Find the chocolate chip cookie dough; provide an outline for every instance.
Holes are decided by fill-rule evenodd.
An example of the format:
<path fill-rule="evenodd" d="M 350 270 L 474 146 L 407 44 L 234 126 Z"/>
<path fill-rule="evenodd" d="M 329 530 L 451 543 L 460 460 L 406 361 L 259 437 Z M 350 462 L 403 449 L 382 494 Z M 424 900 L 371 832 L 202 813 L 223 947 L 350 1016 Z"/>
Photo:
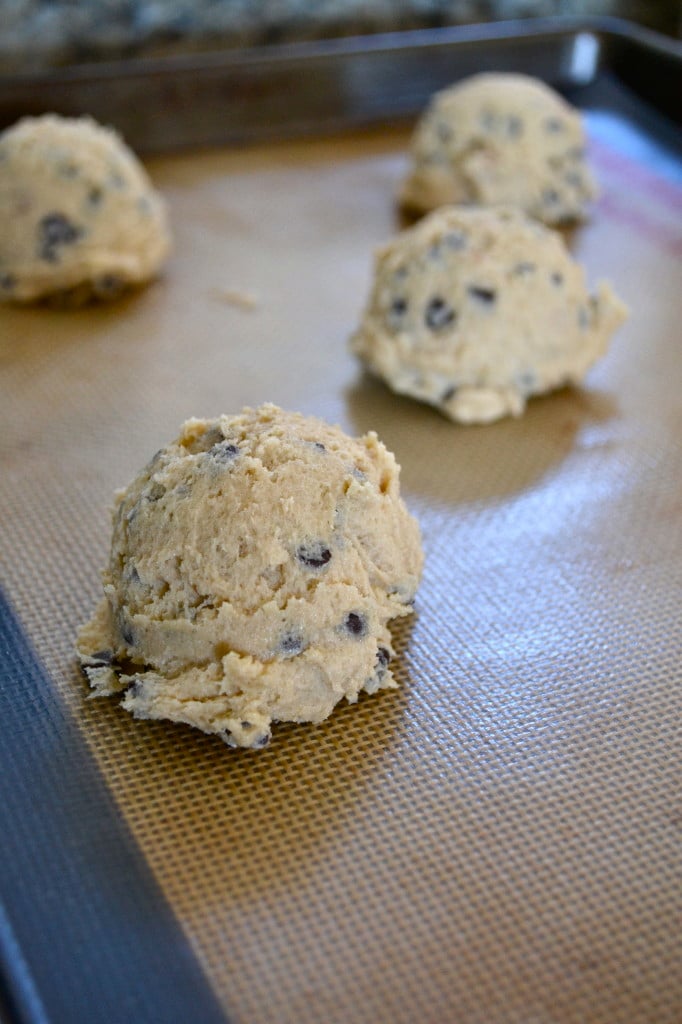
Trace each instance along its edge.
<path fill-rule="evenodd" d="M 169 251 L 170 237 L 164 204 L 139 161 L 114 132 L 101 126 L 88 117 L 73 119 L 49 115 L 24 119 L 0 135 L 0 299 L 21 302 L 35 301 L 53 294 L 72 301 L 84 301 L 92 297 L 113 298 L 128 286 L 144 283 L 157 274 Z"/>
<path fill-rule="evenodd" d="M 398 193 L 401 206 L 420 214 L 454 202 L 487 205 L 508 204 L 517 206 L 549 226 L 568 223 L 584 217 L 589 203 L 596 196 L 596 186 L 585 159 L 585 136 L 579 112 L 541 81 L 521 74 L 480 74 L 435 94 L 419 122 L 411 142 L 411 168 Z"/>
<path fill-rule="evenodd" d="M 507 414 L 520 415 L 529 397 L 571 383 L 579 383 L 592 364 L 604 353 L 611 335 L 628 313 L 607 283 L 600 283 L 594 296 L 587 291 L 584 270 L 570 255 L 561 237 L 515 209 L 446 207 L 431 214 L 376 252 L 373 284 L 362 322 L 351 341 L 352 350 L 395 391 L 431 403 L 451 419 L 464 423 L 490 422 Z"/>
<path fill-rule="evenodd" d="M 369 693 L 394 685 L 389 665 L 392 651 L 388 620 L 410 613 L 422 566 L 419 529 L 399 495 L 399 465 L 373 432 L 355 440 L 324 422 L 266 405 L 237 415 L 185 422 L 177 439 L 160 451 L 117 498 L 109 563 L 103 574 L 105 597 L 77 640 L 81 662 L 96 694 L 123 693 L 123 707 L 139 718 L 168 719 L 220 735 L 230 746 L 262 748 L 270 741 L 272 721 L 321 722 L 342 698 L 354 703 L 362 689 Z"/>

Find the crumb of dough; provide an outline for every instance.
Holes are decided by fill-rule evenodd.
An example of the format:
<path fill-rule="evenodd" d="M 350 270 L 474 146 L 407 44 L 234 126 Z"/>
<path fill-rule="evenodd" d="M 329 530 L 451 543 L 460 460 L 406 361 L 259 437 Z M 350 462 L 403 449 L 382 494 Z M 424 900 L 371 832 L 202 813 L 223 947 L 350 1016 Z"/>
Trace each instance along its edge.
<path fill-rule="evenodd" d="M 266 405 L 236 415 L 185 422 L 177 439 L 159 451 L 116 499 L 110 557 L 103 574 L 104 598 L 79 635 L 77 646 L 82 666 L 96 695 L 122 694 L 122 706 L 138 718 L 178 721 L 222 737 L 229 745 L 259 749 L 269 744 L 273 721 L 322 722 L 342 699 L 355 703 L 361 690 L 370 693 L 395 686 L 389 665 L 393 652 L 388 621 L 411 612 L 423 561 L 418 525 L 400 497 L 398 463 L 373 432 L 355 439 L 320 420 Z"/>
<path fill-rule="evenodd" d="M 258 309 L 260 305 L 260 301 L 255 292 L 242 289 L 220 288 L 212 288 L 209 292 L 210 298 L 222 303 L 247 312 L 252 312 Z"/>

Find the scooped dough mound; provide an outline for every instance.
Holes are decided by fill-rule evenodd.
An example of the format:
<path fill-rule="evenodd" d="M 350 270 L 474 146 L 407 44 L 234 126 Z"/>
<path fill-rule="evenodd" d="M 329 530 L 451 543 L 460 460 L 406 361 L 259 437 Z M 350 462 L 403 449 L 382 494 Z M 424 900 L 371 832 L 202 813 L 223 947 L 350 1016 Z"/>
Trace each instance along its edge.
<path fill-rule="evenodd" d="M 54 115 L 24 119 L 0 135 L 0 299 L 25 303 L 56 295 L 72 301 L 84 301 L 92 297 L 107 299 L 118 296 L 126 287 L 141 284 L 156 275 L 169 252 L 170 238 L 164 204 L 137 158 L 113 131 L 102 127 L 89 118 L 67 119 Z"/>
<path fill-rule="evenodd" d="M 588 294 L 583 268 L 573 260 L 560 236 L 516 210 L 501 208 L 446 207 L 431 214 L 377 251 L 371 294 L 360 327 L 350 342 L 355 353 L 394 390 L 432 404 L 453 420 L 468 423 L 492 421 L 506 414 L 521 414 L 529 396 L 582 380 L 589 367 L 605 352 L 611 334 L 628 313 L 607 283 L 600 284 L 595 295 Z"/>
<path fill-rule="evenodd" d="M 582 218 L 590 201 L 596 196 L 596 186 L 585 160 L 585 137 L 580 114 L 545 84 L 529 76 L 499 73 L 478 75 L 435 94 L 417 126 L 411 145 L 411 168 L 399 191 L 400 204 L 420 214 L 452 203 L 471 203 L 481 205 L 513 204 L 544 223 L 556 225 Z"/>
<path fill-rule="evenodd" d="M 110 561 L 103 574 L 105 597 L 91 622 L 80 632 L 78 648 L 82 664 L 97 695 L 125 691 L 123 706 L 139 718 L 170 719 L 219 735 L 231 746 L 259 748 L 269 743 L 272 721 L 321 722 L 342 698 L 354 703 L 361 689 L 371 693 L 394 684 L 389 666 L 392 651 L 388 620 L 410 613 L 422 566 L 419 529 L 399 495 L 399 465 L 373 432 L 355 440 L 319 420 L 265 405 L 237 416 L 185 422 L 178 439 L 160 451 L 116 500 Z"/>

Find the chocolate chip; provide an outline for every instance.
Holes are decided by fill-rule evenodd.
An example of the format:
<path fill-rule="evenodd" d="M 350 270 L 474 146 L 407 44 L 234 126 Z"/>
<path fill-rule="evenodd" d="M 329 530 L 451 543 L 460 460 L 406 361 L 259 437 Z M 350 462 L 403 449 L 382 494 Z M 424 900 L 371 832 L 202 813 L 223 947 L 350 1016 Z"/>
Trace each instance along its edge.
<path fill-rule="evenodd" d="M 300 635 L 293 633 L 287 633 L 281 639 L 279 645 L 279 649 L 282 656 L 286 658 L 298 656 L 304 650 L 305 646 L 304 642 Z"/>
<path fill-rule="evenodd" d="M 134 646 L 134 632 L 130 624 L 121 619 L 120 619 L 119 623 L 121 636 L 125 644 L 129 646 Z"/>
<path fill-rule="evenodd" d="M 558 287 L 563 284 L 564 280 L 563 274 L 555 271 L 551 275 L 551 280 L 554 285 Z"/>
<path fill-rule="evenodd" d="M 345 631 L 355 637 L 362 638 L 367 634 L 368 626 L 366 618 L 362 615 L 355 612 L 350 612 L 345 619 L 343 625 Z"/>
<path fill-rule="evenodd" d="M 495 114 L 489 110 L 485 110 L 480 113 L 479 121 L 484 130 L 489 131 L 493 131 L 497 124 L 497 119 Z"/>
<path fill-rule="evenodd" d="M 125 568 L 123 573 L 123 577 L 126 582 L 130 584 L 137 585 L 141 582 L 138 570 L 132 563 L 128 563 Z"/>
<path fill-rule="evenodd" d="M 483 305 L 488 306 L 492 305 L 496 300 L 497 294 L 495 290 L 482 286 L 472 285 L 467 288 L 467 291 L 470 297 Z"/>
<path fill-rule="evenodd" d="M 111 274 L 106 274 L 97 278 L 93 283 L 93 288 L 96 295 L 101 298 L 111 299 L 121 294 L 126 289 L 126 283 L 118 276 Z"/>
<path fill-rule="evenodd" d="M 529 275 L 536 270 L 535 264 L 527 261 L 522 261 L 514 266 L 512 273 L 516 276 L 524 277 Z"/>
<path fill-rule="evenodd" d="M 325 445 L 323 443 L 319 442 L 314 442 L 313 447 L 318 451 L 322 453 L 326 453 L 327 449 Z"/>
<path fill-rule="evenodd" d="M 0 290 L 6 291 L 8 292 L 13 290 L 17 283 L 15 276 L 9 273 L 0 273 Z"/>
<path fill-rule="evenodd" d="M 103 198 L 103 190 L 98 187 L 94 187 L 89 190 L 88 196 L 88 201 L 90 205 L 95 206 L 99 205 Z"/>
<path fill-rule="evenodd" d="M 523 133 L 523 124 L 520 118 L 515 115 L 511 115 L 507 118 L 506 125 L 507 135 L 511 138 L 517 138 Z"/>
<path fill-rule="evenodd" d="M 319 541 L 320 542 L 306 543 L 299 546 L 296 552 L 296 556 L 299 561 L 308 568 L 319 569 L 326 565 L 331 559 L 332 555 L 331 551 L 323 542 Z"/>
<path fill-rule="evenodd" d="M 59 173 L 62 177 L 67 178 L 74 178 L 78 176 L 79 170 L 77 166 L 71 163 L 67 163 L 59 166 Z"/>
<path fill-rule="evenodd" d="M 559 202 L 560 196 L 558 192 L 554 189 L 545 189 L 542 194 L 542 201 L 547 205 L 553 205 Z"/>
<path fill-rule="evenodd" d="M 589 328 L 591 324 L 591 317 L 590 313 L 588 309 L 584 307 L 580 307 L 578 311 L 578 323 L 580 328 L 584 330 Z"/>
<path fill-rule="evenodd" d="M 376 661 L 377 666 L 381 669 L 385 669 L 389 665 L 391 658 L 389 650 L 384 647 L 378 647 Z"/>
<path fill-rule="evenodd" d="M 387 312 L 386 319 L 388 328 L 393 331 L 400 330 L 404 325 L 404 319 L 408 309 L 408 302 L 406 298 L 401 297 L 397 297 L 392 300 Z"/>
<path fill-rule="evenodd" d="M 58 258 L 57 247 L 66 244 L 72 244 L 82 235 L 83 231 L 62 214 L 58 213 L 51 213 L 42 218 L 38 226 L 39 248 L 39 254 L 42 259 L 48 262 L 57 262 Z"/>
<path fill-rule="evenodd" d="M 550 117 L 544 121 L 544 128 L 547 133 L 554 134 L 564 131 L 565 125 L 564 121 L 556 117 Z"/>
<path fill-rule="evenodd" d="M 584 180 L 582 175 L 576 171 L 568 171 L 564 176 L 564 181 L 571 187 L 578 189 L 584 188 Z"/>
<path fill-rule="evenodd" d="M 443 392 L 440 399 L 441 403 L 446 404 L 453 398 L 456 393 L 457 389 L 455 385 L 449 385 Z"/>
<path fill-rule="evenodd" d="M 425 321 L 427 326 L 433 331 L 439 331 L 446 328 L 455 322 L 456 318 L 456 313 L 441 296 L 435 296 L 429 300 L 425 314 Z"/>
<path fill-rule="evenodd" d="M 445 234 L 442 240 L 444 245 L 448 248 L 454 251 L 458 251 L 464 249 L 467 243 L 467 236 L 463 231 L 453 230 Z"/>
<path fill-rule="evenodd" d="M 230 462 L 239 455 L 239 448 L 234 444 L 225 440 L 222 440 L 211 447 L 208 453 L 211 458 L 216 462 L 220 464 L 225 464 Z"/>
<path fill-rule="evenodd" d="M 113 660 L 113 652 L 109 650 L 100 650 L 89 656 L 90 663 L 96 663 L 100 665 L 110 665 Z"/>
<path fill-rule="evenodd" d="M 519 373 L 516 378 L 517 385 L 522 392 L 526 393 L 530 393 L 536 388 L 537 382 L 536 374 L 531 370 L 526 370 Z"/>
<path fill-rule="evenodd" d="M 271 733 L 268 731 L 255 738 L 251 743 L 251 748 L 261 749 L 267 746 L 271 740 Z M 243 731 L 250 732 L 257 728 L 254 724 L 247 720 L 239 722 Z"/>

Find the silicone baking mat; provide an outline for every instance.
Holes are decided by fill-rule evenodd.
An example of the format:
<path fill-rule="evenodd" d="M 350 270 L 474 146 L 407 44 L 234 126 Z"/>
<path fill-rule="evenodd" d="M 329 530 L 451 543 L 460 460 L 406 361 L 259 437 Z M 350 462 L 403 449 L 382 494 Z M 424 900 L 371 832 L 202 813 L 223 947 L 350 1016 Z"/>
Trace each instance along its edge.
<path fill-rule="evenodd" d="M 531 401 L 525 416 L 482 427 L 459 427 L 363 375 L 346 348 L 368 292 L 372 250 L 400 227 L 392 197 L 405 168 L 409 128 L 157 158 L 148 168 L 169 202 L 176 243 L 164 280 L 119 304 L 75 310 L 0 308 L 0 548 L 4 592 L 0 799 L 2 874 L 0 932 L 9 1014 L 24 1022 L 177 1021 L 513 1024 L 674 1024 L 682 1019 L 679 761 L 681 632 L 680 373 L 682 172 L 664 124 L 607 84 L 581 93 L 602 193 L 591 220 L 570 239 L 592 282 L 608 277 L 633 312 L 583 386 Z M 399 458 L 404 496 L 421 524 L 427 562 L 414 616 L 396 628 L 398 689 L 339 708 L 322 726 L 281 725 L 263 753 L 239 751 L 185 727 L 135 721 L 110 700 L 90 700 L 72 655 L 75 633 L 96 602 L 108 542 L 110 498 L 189 416 L 212 416 L 265 401 L 325 418 L 355 434 L 374 429 Z"/>

